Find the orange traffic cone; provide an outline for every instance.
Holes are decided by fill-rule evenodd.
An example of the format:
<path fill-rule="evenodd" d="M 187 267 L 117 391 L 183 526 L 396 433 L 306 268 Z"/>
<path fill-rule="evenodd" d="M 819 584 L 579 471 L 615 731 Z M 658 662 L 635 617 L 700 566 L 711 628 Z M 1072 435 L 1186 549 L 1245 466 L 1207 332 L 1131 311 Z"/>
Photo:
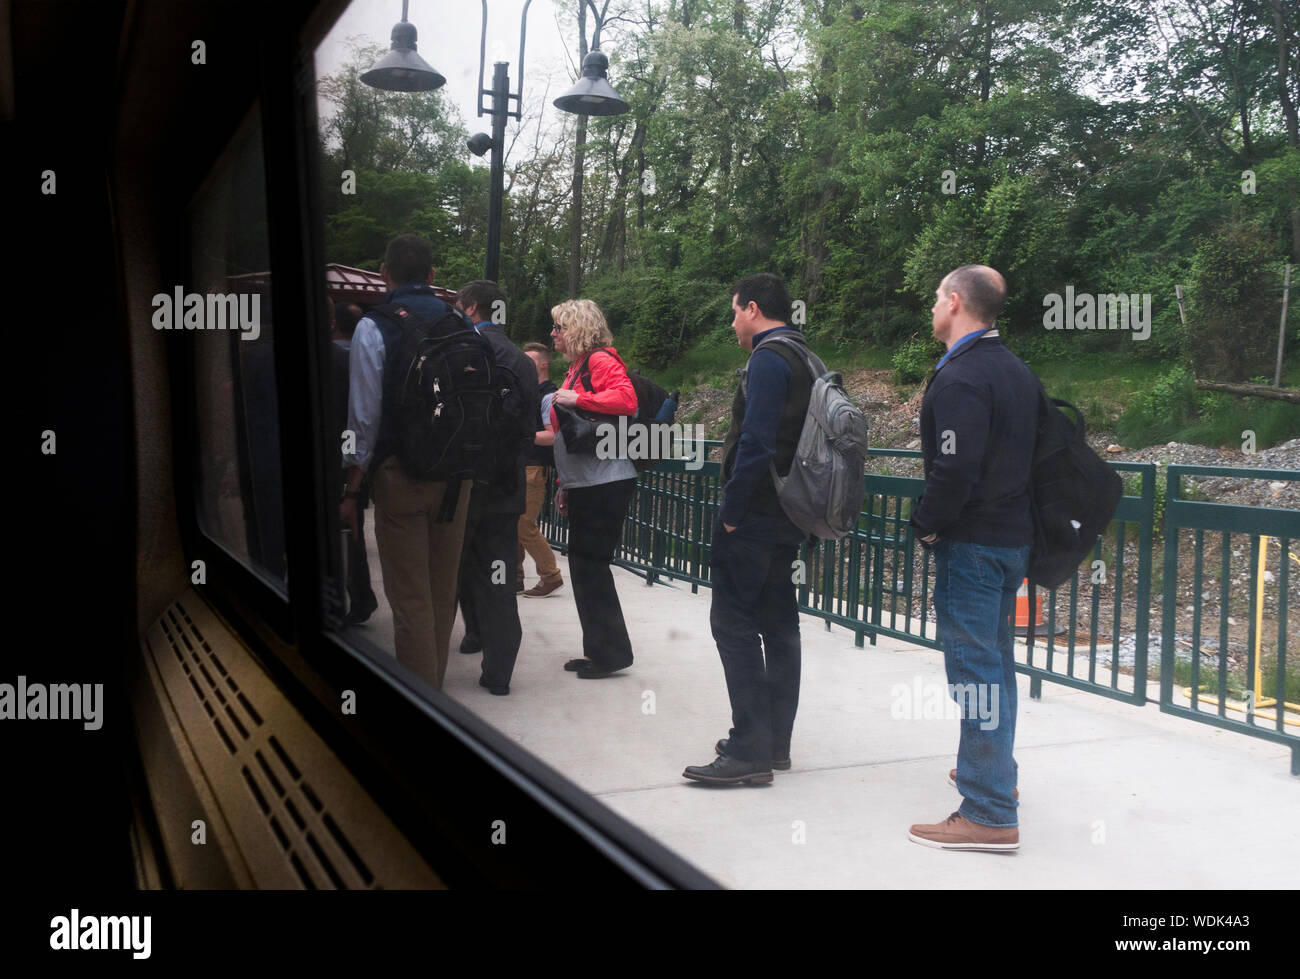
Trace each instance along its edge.
<path fill-rule="evenodd" d="M 1028 588 L 1028 581 L 1026 577 L 1018 590 L 1016 598 L 1015 621 L 1015 634 L 1025 638 L 1028 634 L 1029 613 L 1030 598 Z M 1036 593 L 1033 598 L 1035 635 L 1047 635 L 1046 625 L 1042 611 L 1042 600 L 1040 595 Z"/>

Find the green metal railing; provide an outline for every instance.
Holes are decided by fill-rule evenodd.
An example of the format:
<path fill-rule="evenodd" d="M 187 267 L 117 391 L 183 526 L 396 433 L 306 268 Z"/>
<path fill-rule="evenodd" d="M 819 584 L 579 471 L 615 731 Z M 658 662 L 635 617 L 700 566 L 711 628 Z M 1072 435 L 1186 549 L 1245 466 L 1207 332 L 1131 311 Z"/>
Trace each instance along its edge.
<path fill-rule="evenodd" d="M 1293 750 L 1293 772 L 1300 775 L 1300 741 L 1287 722 L 1285 629 L 1289 587 L 1300 578 L 1290 570 L 1290 542 L 1300 537 L 1300 514 L 1286 510 L 1197 503 L 1180 499 L 1176 483 L 1182 474 L 1295 481 L 1300 474 L 1238 469 L 1171 467 L 1165 519 L 1164 622 L 1160 660 L 1160 709 L 1290 744 Z M 1126 477 L 1126 491 L 1105 534 L 1069 582 L 1042 595 L 1043 614 L 1032 649 L 1016 669 L 1030 677 L 1030 695 L 1039 698 L 1044 680 L 1138 705 L 1147 704 L 1156 498 L 1156 466 L 1144 463 L 1110 463 Z M 918 544 L 907 522 L 925 484 L 921 477 L 868 472 L 863 509 L 854 532 L 839 541 L 801 547 L 797 594 L 800 610 L 853 631 L 857 645 L 884 635 L 940 650 L 932 608 L 934 565 L 930 552 Z M 1214 713 L 1204 710 L 1199 639 L 1203 622 L 1202 535 L 1207 530 L 1251 535 L 1251 567 L 1256 570 L 1260 534 L 1278 537 L 1281 556 L 1276 645 L 1266 648 L 1276 673 L 1269 697 L 1279 703 L 1271 727 L 1256 723 L 1264 715 L 1253 709 L 1242 722 L 1226 716 L 1234 673 L 1227 668 L 1227 657 L 1219 657 Z M 641 474 L 614 563 L 644 577 L 648 585 L 663 577 L 691 583 L 693 593 L 708 583 L 712 526 L 720 501 L 720 462 L 693 467 L 673 459 Z M 1195 529 L 1195 586 L 1189 596 L 1195 650 L 1184 667 L 1174 666 L 1179 532 Z M 567 551 L 568 520 L 554 513 L 551 486 L 540 518 L 543 530 L 556 548 Z M 1173 685 L 1176 671 L 1190 672 L 1190 706 L 1174 702 Z M 1251 577 L 1249 674 L 1255 670 L 1255 577 Z M 871 459 L 921 460 L 919 451 L 872 449 Z M 1227 612 L 1220 617 L 1221 643 L 1226 646 Z M 1028 602 L 1029 628 L 1035 625 L 1033 602 Z"/>
<path fill-rule="evenodd" d="M 1193 477 L 1238 478 L 1285 483 L 1300 482 L 1300 473 L 1291 471 L 1184 466 L 1170 466 L 1166 478 L 1165 545 L 1160 673 L 1160 709 L 1164 712 L 1291 746 L 1293 776 L 1300 773 L 1300 670 L 1287 661 L 1288 609 L 1299 600 L 1300 577 L 1291 565 L 1300 565 L 1300 552 L 1291 547 L 1300 536 L 1300 511 L 1271 507 L 1226 505 L 1188 498 L 1182 481 Z M 1190 634 L 1179 631 L 1178 612 L 1191 606 Z M 1188 544 L 1191 558 L 1190 581 L 1187 575 Z"/>

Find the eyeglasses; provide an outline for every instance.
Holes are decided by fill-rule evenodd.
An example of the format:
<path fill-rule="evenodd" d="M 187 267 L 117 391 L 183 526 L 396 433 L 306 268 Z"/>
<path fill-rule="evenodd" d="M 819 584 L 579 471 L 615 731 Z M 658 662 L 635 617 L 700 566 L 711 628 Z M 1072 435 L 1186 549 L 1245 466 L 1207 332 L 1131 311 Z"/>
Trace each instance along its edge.
<path fill-rule="evenodd" d="M 551 330 L 551 332 L 564 332 L 565 327 L 557 323 L 553 323 Z"/>

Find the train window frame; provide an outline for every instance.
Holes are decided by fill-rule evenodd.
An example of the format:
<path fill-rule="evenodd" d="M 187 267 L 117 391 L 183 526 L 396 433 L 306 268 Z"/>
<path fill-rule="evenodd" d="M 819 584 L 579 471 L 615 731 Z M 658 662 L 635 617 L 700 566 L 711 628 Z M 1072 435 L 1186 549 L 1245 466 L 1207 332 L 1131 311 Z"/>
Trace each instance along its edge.
<path fill-rule="evenodd" d="M 305 1 L 270 13 L 257 39 L 258 71 L 250 77 L 248 106 L 227 130 L 215 159 L 219 161 L 254 107 L 260 112 L 274 329 L 273 344 L 280 432 L 287 589 L 279 589 L 198 527 L 197 473 L 191 470 L 198 436 L 191 358 L 185 344 L 172 345 L 168 361 L 174 384 L 175 447 L 178 511 L 187 558 L 208 561 L 208 581 L 195 586 L 242 639 L 293 704 L 448 884 L 527 886 L 553 878 L 559 865 L 586 876 L 584 882 L 615 886 L 712 888 L 718 885 L 702 872 L 449 696 L 434 689 L 382 651 L 351 642 L 341 635 L 324 593 L 331 540 L 337 541 L 337 506 L 329 513 L 337 451 L 326 431 L 327 336 L 313 325 L 325 322 L 323 232 L 315 99 L 315 49 L 348 5 L 348 0 Z M 492 846 L 488 831 L 470 839 L 466 825 L 491 826 L 491 816 L 509 811 L 536 831 L 536 845 Z M 458 779 L 478 780 L 477 792 L 458 795 L 453 815 L 439 786 Z M 172 277 L 191 267 L 189 249 L 171 252 Z M 367 708 L 346 716 L 339 707 L 345 693 Z M 189 241 L 188 209 L 176 229 L 176 241 Z M 426 776 L 430 755 L 438 756 L 438 779 Z M 213 164 L 194 183 L 196 197 L 215 168 Z"/>

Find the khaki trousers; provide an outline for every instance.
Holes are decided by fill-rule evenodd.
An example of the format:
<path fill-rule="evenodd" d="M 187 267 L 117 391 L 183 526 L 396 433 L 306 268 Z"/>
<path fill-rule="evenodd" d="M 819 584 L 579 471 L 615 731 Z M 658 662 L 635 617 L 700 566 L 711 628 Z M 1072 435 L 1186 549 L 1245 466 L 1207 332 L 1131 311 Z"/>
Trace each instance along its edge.
<path fill-rule="evenodd" d="M 396 658 L 436 688 L 441 690 L 449 656 L 450 638 L 455 617 L 457 585 L 463 538 L 472 483 L 462 482 L 453 520 L 442 523 L 435 521 L 448 485 L 444 482 L 417 482 L 408 477 L 394 456 L 384 461 L 373 479 L 374 525 L 383 578 L 383 588 L 393 614 Z"/>
<path fill-rule="evenodd" d="M 549 583 L 561 578 L 555 556 L 546 538 L 538 526 L 538 519 L 545 497 L 547 477 L 550 471 L 549 467 L 529 465 L 526 469 L 526 508 L 518 522 L 517 577 L 522 581 L 524 573 L 524 551 L 533 558 L 542 581 Z"/>

